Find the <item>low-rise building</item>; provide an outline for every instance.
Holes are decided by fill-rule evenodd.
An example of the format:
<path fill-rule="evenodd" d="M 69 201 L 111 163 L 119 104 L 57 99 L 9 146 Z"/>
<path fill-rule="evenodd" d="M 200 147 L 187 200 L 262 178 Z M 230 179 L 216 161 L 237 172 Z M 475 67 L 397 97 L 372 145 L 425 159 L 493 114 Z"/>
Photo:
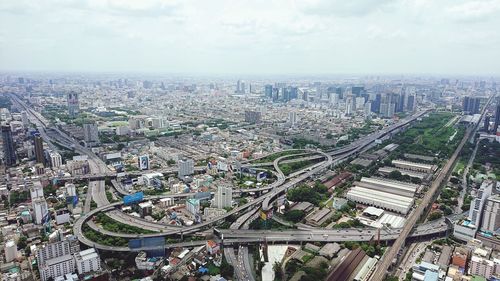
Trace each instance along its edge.
<path fill-rule="evenodd" d="M 75 254 L 75 261 L 77 270 L 79 274 L 83 274 L 91 272 L 97 272 L 101 270 L 100 259 L 99 255 L 96 252 L 94 248 L 89 248 L 89 249 L 82 251 L 79 252 Z"/>

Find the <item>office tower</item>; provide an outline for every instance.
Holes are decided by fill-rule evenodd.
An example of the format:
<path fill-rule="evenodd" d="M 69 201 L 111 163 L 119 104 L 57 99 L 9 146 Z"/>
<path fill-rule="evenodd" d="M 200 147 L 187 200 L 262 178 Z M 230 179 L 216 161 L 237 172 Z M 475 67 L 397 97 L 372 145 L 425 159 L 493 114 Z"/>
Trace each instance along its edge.
<path fill-rule="evenodd" d="M 33 212 L 34 216 L 34 220 L 35 224 L 40 225 L 46 223 L 49 219 L 50 214 L 49 214 L 46 200 L 42 197 L 38 197 L 33 200 L 32 203 Z"/>
<path fill-rule="evenodd" d="M 273 97 L 273 86 L 268 84 L 264 86 L 264 93 L 266 98 L 268 98 L 272 99 Z"/>
<path fill-rule="evenodd" d="M 290 100 L 289 91 L 287 87 L 283 87 L 281 90 L 282 92 L 282 96 L 281 94 L 282 99 L 284 102 L 288 102 Z"/>
<path fill-rule="evenodd" d="M 84 138 L 85 143 L 88 145 L 99 143 L 98 128 L 97 124 L 93 123 L 89 123 L 87 124 L 83 124 Z"/>
<path fill-rule="evenodd" d="M 413 112 L 415 109 L 415 95 L 409 95 L 407 99 L 406 108 L 407 111 Z"/>
<path fill-rule="evenodd" d="M 73 256 L 79 249 L 79 245 L 74 243 L 68 239 L 65 240 L 47 244 L 38 250 L 37 255 L 37 263 L 39 270 L 41 280 L 44 281 L 69 274 L 75 272 L 75 260 Z"/>
<path fill-rule="evenodd" d="M 497 103 L 495 117 L 494 122 L 493 133 L 496 134 L 500 125 L 500 100 L 498 105 Z"/>
<path fill-rule="evenodd" d="M 290 91 L 289 95 L 289 99 L 292 100 L 297 99 L 298 97 L 298 87 L 290 87 L 289 90 Z"/>
<path fill-rule="evenodd" d="M 245 122 L 246 122 L 254 124 L 262 122 L 261 121 L 261 112 L 257 111 L 245 111 Z"/>
<path fill-rule="evenodd" d="M 470 97 L 466 96 L 463 100 L 463 111 L 468 114 L 478 114 L 479 112 L 479 110 L 481 99 L 476 97 Z"/>
<path fill-rule="evenodd" d="M 27 128 L 29 127 L 29 120 L 28 115 L 26 111 L 22 111 L 21 114 L 21 120 L 23 124 L 24 127 Z"/>
<path fill-rule="evenodd" d="M 477 192 L 476 196 L 471 203 L 471 206 L 469 212 L 469 218 L 472 224 L 478 228 L 481 224 L 481 216 L 487 198 L 491 196 L 493 188 L 495 184 L 493 181 L 485 180 L 481 185 Z"/>
<path fill-rule="evenodd" d="M 244 81 L 241 81 L 240 85 L 241 89 L 240 87 L 240 92 L 241 94 L 245 94 L 246 92 L 246 85 Z"/>
<path fill-rule="evenodd" d="M 367 120 L 371 119 L 371 108 L 372 106 L 370 101 L 369 101 L 364 104 L 364 115 L 366 120 L 367 118 Z"/>
<path fill-rule="evenodd" d="M 353 86 L 352 88 L 351 86 L 351 91 L 352 95 L 354 95 L 356 97 L 360 97 L 364 91 L 364 86 Z"/>
<path fill-rule="evenodd" d="M 232 189 L 231 187 L 227 187 L 219 186 L 217 189 L 217 193 L 215 194 L 214 201 L 214 205 L 213 207 L 221 209 L 224 208 L 233 206 L 232 205 Z"/>
<path fill-rule="evenodd" d="M 34 142 L 35 152 L 36 162 L 44 164 L 45 162 L 43 146 L 43 138 L 38 134 L 36 134 L 34 138 Z"/>
<path fill-rule="evenodd" d="M 8 166 L 12 166 L 16 164 L 16 157 L 13 139 L 12 137 L 12 133 L 10 125 L 2 125 L 1 130 L 2 133 L 3 147 L 5 165 Z"/>
<path fill-rule="evenodd" d="M 355 100 L 355 109 L 358 110 L 364 109 L 365 99 L 365 97 L 356 97 Z"/>
<path fill-rule="evenodd" d="M 239 93 L 240 93 L 241 85 L 241 80 L 238 80 L 237 83 L 236 87 L 236 91 L 234 92 Z"/>
<path fill-rule="evenodd" d="M 297 113 L 293 111 L 291 112 L 289 112 L 289 122 L 290 126 L 295 126 L 293 125 L 297 124 Z"/>
<path fill-rule="evenodd" d="M 191 159 L 185 158 L 178 161 L 178 176 L 179 178 L 183 178 L 186 176 L 193 175 L 194 173 L 194 161 Z"/>
<path fill-rule="evenodd" d="M 490 115 L 486 115 L 484 119 L 483 129 L 485 132 L 489 132 L 490 120 L 491 116 L 490 118 Z"/>
<path fill-rule="evenodd" d="M 62 158 L 60 154 L 58 152 L 54 151 L 50 151 L 49 154 L 50 164 L 52 168 L 59 168 L 62 164 Z"/>
<path fill-rule="evenodd" d="M 79 111 L 79 94 L 74 92 L 70 92 L 69 94 L 68 92 L 67 99 L 68 114 L 71 118 L 75 118 L 78 115 Z"/>
<path fill-rule="evenodd" d="M 345 111 L 345 115 L 348 116 L 352 115 L 354 109 L 355 103 L 354 96 L 350 94 L 346 96 L 346 100 L 345 107 L 346 105 Z"/>
<path fill-rule="evenodd" d="M 483 231 L 487 231 L 493 233 L 500 231 L 500 195 L 495 195 L 487 198 L 484 208 L 482 216 L 482 220 L 481 229 Z"/>
<path fill-rule="evenodd" d="M 336 93 L 330 93 L 329 100 L 330 104 L 335 107 L 337 106 L 339 99 L 339 95 Z"/>
<path fill-rule="evenodd" d="M 382 96 L 381 94 L 376 94 L 375 98 L 372 103 L 371 107 L 371 111 L 375 113 L 380 113 L 380 108 L 381 104 Z"/>

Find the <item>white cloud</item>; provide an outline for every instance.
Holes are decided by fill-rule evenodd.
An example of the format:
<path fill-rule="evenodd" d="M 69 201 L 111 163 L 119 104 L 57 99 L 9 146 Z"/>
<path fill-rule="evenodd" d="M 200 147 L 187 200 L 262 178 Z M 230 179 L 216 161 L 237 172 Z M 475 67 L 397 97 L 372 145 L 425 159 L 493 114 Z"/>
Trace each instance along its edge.
<path fill-rule="evenodd" d="M 63 70 L 67 68 L 86 70 L 123 70 L 127 68 L 135 70 L 174 72 L 184 71 L 189 72 L 307 73 L 352 72 L 427 72 L 436 68 L 431 67 L 439 56 L 439 70 L 455 72 L 458 64 L 462 63 L 464 72 L 475 70 L 473 63 L 479 64 L 483 57 L 488 56 L 491 64 L 481 70 L 485 72 L 499 72 L 492 62 L 500 63 L 497 47 L 500 37 L 496 27 L 500 25 L 499 0 L 445 0 L 441 1 L 427 0 L 226 0 L 199 1 L 187 0 L 2 0 L 0 6 L 0 69 L 38 69 Z"/>

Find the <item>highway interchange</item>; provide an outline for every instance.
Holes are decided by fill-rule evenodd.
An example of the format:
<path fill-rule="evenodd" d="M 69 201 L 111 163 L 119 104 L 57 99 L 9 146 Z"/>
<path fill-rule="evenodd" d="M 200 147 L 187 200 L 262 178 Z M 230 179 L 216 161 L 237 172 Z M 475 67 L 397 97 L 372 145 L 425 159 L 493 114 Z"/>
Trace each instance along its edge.
<path fill-rule="evenodd" d="M 95 230 L 106 235 L 127 238 L 140 238 L 177 235 L 192 234 L 212 228 L 229 216 L 238 215 L 238 219 L 229 230 L 221 230 L 221 237 L 224 245 L 238 245 L 238 258 L 233 247 L 226 247 L 228 262 L 243 268 L 237 274 L 238 280 L 253 280 L 248 269 L 248 249 L 240 244 L 267 242 L 294 242 L 317 241 L 322 242 L 367 241 L 374 239 L 376 230 L 370 229 L 347 229 L 337 230 L 316 228 L 318 229 L 279 231 L 265 231 L 241 230 L 250 219 L 258 215 L 258 209 L 267 212 L 271 210 L 276 199 L 289 189 L 314 176 L 320 174 L 327 169 L 357 155 L 362 151 L 375 144 L 375 140 L 395 134 L 402 128 L 428 112 L 422 111 L 358 140 L 340 149 L 325 152 L 318 150 L 292 155 L 281 156 L 271 162 L 276 172 L 277 180 L 264 188 L 255 189 L 263 194 L 251 201 L 228 212 L 224 215 L 214 219 L 190 226 L 180 227 L 151 222 L 128 215 L 120 211 L 123 202 L 110 203 L 106 196 L 105 183 L 103 179 L 91 180 L 85 197 L 84 214 L 74 222 L 73 231 L 81 243 L 103 250 L 116 251 L 132 251 L 126 246 L 115 246 L 103 245 L 84 236 L 83 227 L 85 223 Z M 425 224 L 415 227 L 417 221 L 447 174 L 449 167 L 453 161 L 453 156 L 431 187 L 431 192 L 427 193 L 422 204 L 418 205 L 402 229 L 382 230 L 380 236 L 381 241 L 394 241 L 394 246 L 390 248 L 375 273 L 375 280 L 382 280 L 392 260 L 407 237 L 438 235 L 447 231 L 449 226 L 443 220 L 431 225 Z M 54 142 L 72 149 L 79 153 L 88 156 L 92 174 L 96 178 L 104 176 L 116 176 L 116 174 L 108 170 L 105 163 L 89 150 L 56 128 L 52 131 L 51 135 L 47 134 L 48 122 L 40 114 L 29 107 L 16 96 L 12 95 L 13 100 L 26 109 L 29 114 L 31 122 L 35 124 L 45 141 L 54 149 Z M 126 234 L 107 231 L 92 222 L 91 218 L 102 211 L 113 219 L 126 224 L 134 225 L 156 232 L 148 234 Z M 321 162 L 305 168 L 287 177 L 283 173 L 279 167 L 279 163 L 287 163 L 304 160 L 317 160 Z M 154 200 L 167 197 L 176 198 L 187 198 L 194 194 L 187 193 L 145 197 L 145 200 Z M 203 245 L 206 241 L 193 241 L 165 245 L 167 248 L 172 247 Z M 254 167 L 271 166 L 270 162 L 256 164 L 244 163 L 242 167 Z M 124 191 L 114 181 L 114 186 L 119 194 L 124 195 Z M 96 202 L 97 208 L 91 210 L 91 199 Z M 163 172 L 176 173 L 175 169 L 168 169 Z M 54 138 L 55 133 L 58 137 Z"/>

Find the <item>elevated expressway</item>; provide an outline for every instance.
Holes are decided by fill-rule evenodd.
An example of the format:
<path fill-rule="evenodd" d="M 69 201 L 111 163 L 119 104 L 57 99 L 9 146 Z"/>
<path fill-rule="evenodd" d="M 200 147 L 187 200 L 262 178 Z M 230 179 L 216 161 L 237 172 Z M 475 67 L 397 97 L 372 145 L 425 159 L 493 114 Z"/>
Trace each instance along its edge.
<path fill-rule="evenodd" d="M 231 215 L 239 213 L 244 210 L 254 207 L 261 203 L 262 210 L 269 210 L 272 202 L 279 193 L 283 192 L 315 174 L 320 172 L 327 168 L 334 163 L 339 163 L 357 153 L 368 146 L 377 139 L 382 137 L 405 125 L 426 113 L 422 112 L 397 124 L 390 126 L 379 132 L 372 134 L 367 140 L 355 142 L 353 146 L 349 146 L 332 152 L 328 154 L 318 151 L 314 151 L 317 153 L 323 153 L 321 157 L 326 158 L 326 161 L 309 171 L 285 183 L 286 178 L 280 169 L 278 165 L 280 161 L 288 157 L 292 157 L 294 155 L 288 155 L 280 157 L 273 162 L 273 164 L 278 172 L 278 180 L 268 187 L 271 191 L 256 199 L 227 213 L 226 215 L 203 223 L 178 229 L 173 230 L 165 228 L 160 233 L 146 234 L 127 234 L 105 233 L 109 235 L 127 238 L 140 238 L 184 234 L 197 232 L 203 228 L 215 225 L 219 221 Z M 99 212 L 111 210 L 122 204 L 120 202 L 100 207 L 86 214 L 74 224 L 74 232 L 79 238 L 81 242 L 90 246 L 101 247 L 109 250 L 110 246 L 99 245 L 85 238 L 81 230 L 83 224 L 91 217 Z M 335 239 L 342 241 L 342 235 L 340 236 L 331 234 L 329 239 Z M 363 237 L 363 239 L 367 237 L 360 235 L 359 230 L 356 237 Z M 339 155 L 334 160 L 333 155 Z M 314 238 L 308 237 L 306 241 Z M 231 244 L 231 239 L 226 241 Z M 236 240 L 242 240 L 239 236 Z M 123 246 L 118 248 L 122 250 Z M 183 196 L 182 194 L 177 196 Z"/>

